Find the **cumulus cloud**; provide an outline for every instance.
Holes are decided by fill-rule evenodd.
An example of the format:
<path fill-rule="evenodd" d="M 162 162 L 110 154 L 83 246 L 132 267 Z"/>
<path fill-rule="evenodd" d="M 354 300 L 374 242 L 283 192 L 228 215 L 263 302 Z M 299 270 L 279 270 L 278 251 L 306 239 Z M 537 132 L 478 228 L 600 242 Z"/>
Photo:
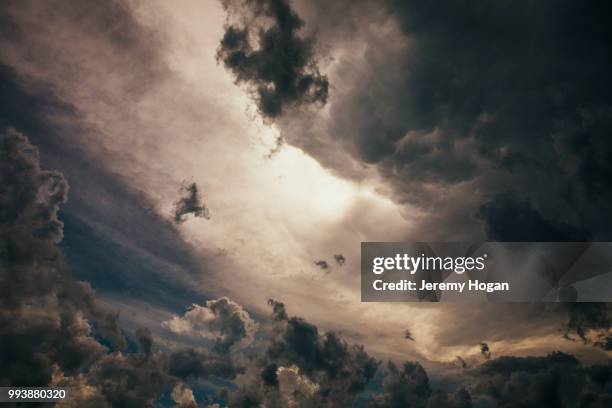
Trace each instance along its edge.
<path fill-rule="evenodd" d="M 328 406 L 332 407 L 351 406 L 360 392 L 364 391 L 377 370 L 378 362 L 367 354 L 362 346 L 348 344 L 334 332 L 320 333 L 317 327 L 298 317 L 288 317 L 282 303 L 270 300 L 269 304 L 273 309 L 274 329 L 265 341 L 265 352 L 257 358 L 251 370 L 260 373 L 249 377 L 246 383 L 230 394 L 230 406 L 245 406 L 263 404 L 267 406 L 282 407 L 288 390 L 298 391 L 301 406 Z"/>
<path fill-rule="evenodd" d="M 126 347 L 127 342 L 117 324 L 118 314 L 103 312 L 95 302 L 93 291 L 88 284 L 74 281 L 67 272 L 58 243 L 63 235 L 62 224 L 58 217 L 59 206 L 67 199 L 68 185 L 62 174 L 41 169 L 37 149 L 19 132 L 9 129 L 0 133 L 0 196 L 3 204 L 0 211 L 0 257 L 2 264 L 0 271 L 0 339 L 3 346 L 0 352 L 0 383 L 4 386 L 31 385 L 44 386 L 48 385 L 76 387 L 74 398 L 61 404 L 68 407 L 154 406 L 155 401 L 179 382 L 179 376 L 201 378 L 210 376 L 231 377 L 235 375 L 232 363 L 202 352 L 198 353 L 190 349 L 176 350 L 171 353 L 155 352 L 151 330 L 140 327 L 133 335 L 139 350 L 128 353 L 118 350 Z M 212 305 L 217 314 L 231 322 L 232 305 L 220 300 Z M 108 339 L 116 350 L 107 348 L 99 341 L 100 337 Z M 220 333 L 238 334 L 221 323 Z"/>
<path fill-rule="evenodd" d="M 555 352 L 543 357 L 500 357 L 475 368 L 465 368 L 461 381 L 450 391 L 433 388 L 426 372 L 419 363 L 407 362 L 399 367 L 393 363 L 388 364 L 383 383 L 383 391 L 374 396 L 370 406 L 387 408 L 408 406 L 413 407 L 463 408 L 474 407 L 502 407 L 523 406 L 528 407 L 551 406 L 576 406 L 595 407 L 604 406 L 612 400 L 611 388 L 612 368 L 609 363 L 605 365 L 582 366 L 574 356 L 559 352 Z"/>
<path fill-rule="evenodd" d="M 215 378 L 236 379 L 239 386 L 224 394 L 230 406 L 315 407 L 350 407 L 375 379 L 380 364 L 360 346 L 349 344 L 334 332 L 322 332 L 314 325 L 299 317 L 290 317 L 283 302 L 268 300 L 273 313 L 263 343 L 253 349 L 248 367 L 238 367 L 225 351 L 254 333 L 255 324 L 244 309 L 227 298 L 207 301 L 205 306 L 194 305 L 184 316 L 171 319 L 165 324 L 177 330 L 199 330 L 217 341 L 212 351 L 200 348 L 183 348 L 167 351 L 157 350 L 150 330 L 141 327 L 133 334 L 138 350 L 131 352 L 107 349 L 96 339 L 90 317 L 123 344 L 116 314 L 104 314 L 96 308 L 91 287 L 71 281 L 66 274 L 57 242 L 62 233 L 57 214 L 59 205 L 66 200 L 67 185 L 63 175 L 41 169 L 36 150 L 24 136 L 11 129 L 0 134 L 2 197 L 6 204 L 1 220 L 2 292 L 0 313 L 2 346 L 0 382 L 4 385 L 33 384 L 74 387 L 74 398 L 59 405 L 66 407 L 154 406 L 163 393 L 168 393 L 179 406 L 196 406 L 195 396 L 184 381 Z M 399 366 L 390 362 L 383 372 L 382 392 L 372 390 L 371 407 L 417 406 L 428 407 L 465 407 L 491 403 L 500 406 L 560 406 L 560 400 L 587 407 L 606 406 L 611 400 L 612 365 L 583 366 L 572 355 L 554 353 L 546 357 L 500 357 L 475 368 L 465 368 L 460 386 L 453 391 L 433 388 L 422 365 L 409 361 Z M 596 305 L 571 311 L 566 334 L 594 344 L 602 339 L 593 336 L 609 327 L 606 308 Z M 482 343 L 482 351 L 489 353 L 488 345 Z M 11 324 L 17 318 L 22 324 Z"/>
<path fill-rule="evenodd" d="M 371 404 L 372 407 L 387 407 L 391 408 L 398 407 L 425 407 L 432 392 L 427 374 L 422 366 L 418 363 L 407 362 L 401 367 L 397 367 L 395 363 L 389 362 L 387 367 L 386 376 L 383 385 L 383 393 L 375 397 Z"/>
<path fill-rule="evenodd" d="M 57 216 L 59 207 L 67 198 L 68 184 L 61 174 L 40 169 L 37 151 L 24 136 L 13 130 L 7 130 L 0 135 L 0 145 L 3 210 L 0 219 L 2 269 L 0 274 L 2 295 L 0 313 L 2 346 L 0 383 L 4 385 L 45 385 L 53 383 L 72 384 L 80 388 L 76 401 L 81 401 L 83 406 L 115 406 L 119 403 L 129 402 L 139 406 L 148 406 L 157 396 L 166 377 L 156 368 L 159 364 L 151 359 L 151 343 L 150 332 L 141 329 L 137 334 L 143 352 L 133 355 L 124 355 L 120 352 L 111 353 L 94 336 L 91 318 L 99 320 L 100 334 L 106 333 L 114 343 L 124 347 L 125 341 L 117 327 L 115 314 L 103 314 L 95 304 L 90 286 L 71 280 L 66 271 L 57 243 L 62 237 L 62 225 Z"/>
<path fill-rule="evenodd" d="M 555 352 L 543 357 L 501 357 L 486 363 L 472 373 L 470 392 L 474 400 L 483 403 L 487 401 L 493 402 L 498 406 L 578 406 L 593 407 L 604 406 L 612 400 L 610 392 L 610 377 L 612 373 L 610 365 L 597 365 L 589 367 L 582 366 L 573 356 L 559 352 Z"/>
<path fill-rule="evenodd" d="M 67 200 L 68 184 L 60 173 L 41 169 L 37 150 L 26 138 L 15 130 L 10 129 L 0 132 L 0 195 L 2 202 L 0 213 L 0 257 L 2 264 L 0 271 L 0 335 L 3 345 L 0 355 L 1 366 L 0 383 L 4 385 L 47 384 L 51 381 L 54 364 L 66 373 L 75 373 L 107 350 L 91 336 L 93 330 L 87 318 L 96 315 L 102 317 L 93 304 L 91 289 L 88 285 L 75 282 L 67 277 L 60 252 L 56 245 L 63 237 L 62 223 L 58 219 L 59 205 Z"/>
<path fill-rule="evenodd" d="M 271 308 L 272 306 L 272 316 L 275 321 L 283 321 L 288 320 L 288 317 L 284 303 L 273 299 L 269 299 L 267 303 Z"/>
<path fill-rule="evenodd" d="M 319 389 L 319 385 L 313 382 L 307 377 L 300 374 L 298 367 L 294 366 L 288 367 L 278 367 L 276 373 L 278 384 L 278 388 L 283 400 L 287 407 L 303 407 L 308 406 L 308 404 L 314 405 L 313 397 Z"/>
<path fill-rule="evenodd" d="M 141 350 L 141 353 L 132 354 L 114 353 L 105 355 L 95 362 L 87 374 L 87 383 L 99 389 L 111 406 L 136 406 L 151 407 L 164 391 L 169 390 L 177 380 L 168 375 L 165 370 L 163 355 L 149 356 L 147 359 L 146 350 Z"/>
<path fill-rule="evenodd" d="M 210 219 L 210 210 L 202 200 L 201 193 L 200 195 L 196 182 L 184 183 L 181 187 L 179 191 L 182 195 L 174 204 L 174 220 L 176 224 L 180 224 L 185 221 L 187 215 L 191 214 L 195 217 Z"/>
<path fill-rule="evenodd" d="M 177 404 L 176 406 L 179 408 L 191 408 L 198 407 L 194 397 L 193 391 L 188 387 L 185 384 L 179 383 L 172 389 L 171 397 Z"/>
<path fill-rule="evenodd" d="M 280 115 L 287 109 L 305 104 L 325 104 L 327 100 L 329 84 L 326 76 L 319 72 L 314 52 L 314 39 L 301 33 L 303 22 L 292 8 L 288 0 L 245 0 L 223 0 L 222 3 L 230 18 L 237 21 L 228 25 L 219 46 L 217 57 L 234 75 L 237 83 L 246 83 L 250 90 L 261 114 L 265 118 L 272 119 Z"/>
<path fill-rule="evenodd" d="M 215 347 L 221 351 L 226 351 L 236 344 L 247 345 L 252 341 L 258 325 L 251 318 L 248 312 L 239 305 L 226 297 L 214 300 L 207 300 L 205 306 L 193 304 L 182 317 L 176 316 L 162 323 L 163 327 L 178 334 L 211 339 L 216 341 Z"/>
<path fill-rule="evenodd" d="M 195 378 L 207 378 L 213 376 L 224 378 L 233 378 L 240 370 L 229 358 L 209 353 L 206 349 L 198 348 L 184 348 L 170 353 L 168 357 L 168 372 L 169 374 L 182 379 Z"/>

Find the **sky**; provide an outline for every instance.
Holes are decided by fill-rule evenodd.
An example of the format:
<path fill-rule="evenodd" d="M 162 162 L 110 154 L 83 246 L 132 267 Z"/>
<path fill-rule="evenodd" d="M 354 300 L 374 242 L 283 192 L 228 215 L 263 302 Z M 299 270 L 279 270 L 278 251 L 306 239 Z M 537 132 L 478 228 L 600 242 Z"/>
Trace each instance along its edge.
<path fill-rule="evenodd" d="M 66 275 L 88 284 L 103 312 L 87 309 L 91 322 L 101 318 L 127 337 L 128 349 L 138 347 L 151 366 L 159 366 L 157 351 L 172 350 L 177 360 L 180 347 L 207 347 L 219 355 L 235 354 L 239 362 L 268 338 L 308 321 L 326 341 L 336 334 L 351 344 L 362 344 L 370 357 L 399 364 L 414 360 L 427 374 L 433 384 L 457 383 L 466 365 L 485 374 L 490 357 L 507 356 L 544 365 L 602 363 L 609 360 L 608 305 L 580 307 L 552 305 L 360 303 L 360 242 L 365 241 L 608 241 L 612 227 L 610 194 L 612 104 L 610 6 L 604 3 L 483 2 L 428 4 L 420 2 L 241 0 L 117 1 L 5 2 L 0 15 L 0 70 L 3 105 L 0 122 L 12 156 L 36 146 L 35 173 L 57 170 L 66 184 L 63 199 L 50 202 L 52 225 L 61 220 L 61 238 L 49 238 L 62 254 Z M 277 388 L 298 387 L 303 407 L 320 394 L 318 371 L 330 371 L 278 352 L 295 365 L 279 364 Z M 113 364 L 138 359 L 114 344 Z M 270 324 L 270 299 L 280 302 L 294 320 L 275 312 Z M 173 379 L 174 401 L 192 395 Z M 252 391 L 251 366 L 236 381 Z M 64 370 L 65 381 L 84 381 L 94 388 L 97 380 L 71 376 Z M 576 357 L 579 362 L 549 357 L 556 350 Z M 348 398 L 341 392 L 329 406 L 343 406 Z M 284 390 L 270 406 L 288 404 Z M 351 364 L 366 364 L 351 348 Z M 211 391 L 201 388 L 191 384 L 198 398 Z M 381 406 L 393 406 L 388 394 L 380 399 Z M 402 378 L 401 367 L 386 378 Z M 347 260 L 342 265 L 333 258 L 339 253 Z M 482 342 L 492 351 L 483 354 Z M 422 398 L 443 398 L 431 393 Z"/>

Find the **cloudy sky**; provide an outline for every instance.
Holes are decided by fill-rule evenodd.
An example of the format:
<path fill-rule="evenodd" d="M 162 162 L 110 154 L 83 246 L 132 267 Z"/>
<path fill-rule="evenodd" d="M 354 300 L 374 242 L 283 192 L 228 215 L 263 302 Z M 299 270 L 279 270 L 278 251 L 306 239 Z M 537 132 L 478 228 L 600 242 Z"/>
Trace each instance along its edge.
<path fill-rule="evenodd" d="M 63 173 L 68 186 L 68 199 L 58 212 L 64 227 L 60 246 L 71 276 L 90 283 L 100 304 L 119 313 L 119 323 L 126 333 L 146 326 L 160 348 L 216 342 L 211 333 L 225 333 L 213 346 L 224 351 L 265 335 L 259 326 L 269 314 L 268 298 L 282 301 L 290 312 L 351 342 L 364 345 L 370 356 L 382 359 L 419 361 L 434 379 L 457 369 L 457 355 L 470 366 L 486 361 L 480 342 L 486 342 L 493 356 L 542 356 L 559 349 L 590 363 L 609 359 L 608 347 L 594 347 L 589 329 L 608 329 L 607 320 L 573 318 L 572 311 L 549 305 L 484 305 L 360 303 L 359 252 L 361 241 L 556 241 L 609 240 L 611 230 L 612 122 L 610 7 L 606 4 L 495 2 L 331 1 L 236 0 L 126 1 L 78 2 L 74 1 L 11 1 L 3 3 L 0 18 L 1 127 L 23 135 L 40 150 L 40 167 Z M 216 319 L 215 304 L 244 323 L 238 331 L 227 330 Z M 573 332 L 585 324 L 588 341 L 564 339 L 569 320 Z M 289 367 L 280 374 L 297 380 Z M 337 263 L 335 254 L 342 254 L 347 262 Z M 302 378 L 300 387 L 315 387 Z M 414 341 L 403 334 L 409 328 Z"/>

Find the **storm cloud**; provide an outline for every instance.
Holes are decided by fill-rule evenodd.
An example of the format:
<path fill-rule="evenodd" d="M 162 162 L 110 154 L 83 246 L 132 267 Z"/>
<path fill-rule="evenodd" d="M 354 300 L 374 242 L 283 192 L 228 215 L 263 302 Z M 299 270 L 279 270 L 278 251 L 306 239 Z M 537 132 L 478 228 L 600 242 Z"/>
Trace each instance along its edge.
<path fill-rule="evenodd" d="M 521 1 L 517 3 L 478 2 L 466 7 L 451 1 L 433 4 L 390 0 L 380 9 L 361 2 L 345 2 L 339 7 L 346 19 L 341 20 L 323 1 L 301 6 L 309 24 L 317 24 L 320 41 L 340 55 L 329 70 L 334 90 L 327 115 L 292 115 L 280 125 L 284 141 L 304 149 L 324 165 L 345 176 L 359 178 L 350 162 L 329 157 L 348 153 L 353 160 L 376 171 L 389 184 L 394 201 L 425 212 L 420 229 L 427 237 L 450 236 L 462 239 L 521 240 L 606 240 L 612 227 L 610 189 L 605 181 L 611 177 L 612 144 L 607 136 L 612 130 L 612 82 L 607 72 L 612 70 L 610 21 L 612 11 L 601 2 L 578 5 L 568 2 L 552 5 Z M 513 216 L 520 221 L 511 226 L 506 221 Z"/>
<path fill-rule="evenodd" d="M 610 317 L 612 313 L 612 305 L 609 303 L 568 303 L 563 305 L 569 315 L 567 321 L 564 325 L 564 337 L 569 340 L 578 341 L 598 347 L 607 350 L 612 350 L 612 322 Z"/>
<path fill-rule="evenodd" d="M 1 264 L 0 335 L 3 345 L 0 355 L 0 364 L 3 368 L 0 381 L 4 385 L 49 384 L 55 363 L 66 373 L 73 373 L 85 366 L 107 349 L 91 337 L 91 327 L 87 318 L 98 312 L 94 310 L 91 289 L 88 285 L 72 281 L 67 276 L 60 252 L 56 245 L 63 237 L 62 223 L 58 218 L 59 205 L 67 200 L 68 184 L 60 173 L 40 169 L 38 151 L 21 133 L 11 129 L 0 132 L 0 195 L 2 202 L 0 213 L 0 256 Z M 22 323 L 14 324 L 16 318 Z"/>
<path fill-rule="evenodd" d="M 251 318 L 248 312 L 227 297 L 218 299 L 206 301 L 205 306 L 193 304 L 182 317 L 174 316 L 169 320 L 163 322 L 162 326 L 177 334 L 207 338 L 215 340 L 215 348 L 226 353 L 231 347 L 239 342 L 243 345 L 247 345 L 252 342 L 258 326 Z"/>
<path fill-rule="evenodd" d="M 219 357 L 187 349 L 166 353 L 155 351 L 152 333 L 148 328 L 139 328 L 132 337 L 137 343 L 137 352 L 122 352 L 128 343 L 118 324 L 118 314 L 103 311 L 95 302 L 95 296 L 89 284 L 75 281 L 69 274 L 58 245 L 63 236 L 63 225 L 58 216 L 59 206 L 67 200 L 68 184 L 62 173 L 40 169 L 38 150 L 21 134 L 12 128 L 0 132 L 0 171 L 2 206 L 0 212 L 0 280 L 1 284 L 0 315 L 0 336 L 3 346 L 0 355 L 0 382 L 3 386 L 38 385 L 68 386 L 77 388 L 74 403 L 80 406 L 152 406 L 162 393 L 180 382 L 176 375 L 199 377 L 236 375 L 232 365 Z M 210 305 L 221 315 L 231 319 L 224 307 L 233 305 L 220 299 Z M 109 340 L 114 350 L 102 344 L 101 339 Z"/>
<path fill-rule="evenodd" d="M 61 115 L 35 98 L 9 101 L 1 123 L 18 121 L 48 155 L 44 167 L 62 168 L 80 205 L 57 210 L 67 197 L 67 184 L 63 175 L 41 169 L 31 144 L 14 137 L 0 163 L 2 171 L 0 203 L 2 273 L 0 321 L 2 384 L 47 384 L 77 387 L 76 406 L 151 406 L 161 397 L 188 406 L 202 394 L 193 385 L 217 377 L 237 380 L 228 393 L 231 406 L 286 405 L 343 407 L 377 394 L 374 403 L 385 406 L 406 403 L 431 407 L 517 405 L 517 389 L 525 390 L 524 405 L 610 405 L 610 369 L 606 364 L 586 368 L 569 355 L 500 359 L 505 352 L 538 353 L 558 347 L 547 340 L 565 335 L 567 347 L 603 359 L 610 342 L 607 306 L 563 311 L 567 323 L 557 333 L 559 316 L 535 316 L 519 305 L 448 308 L 364 306 L 350 299 L 355 292 L 337 284 L 353 273 L 352 261 L 340 268 L 336 257 L 327 265 L 339 273 L 324 276 L 324 286 L 296 274 L 302 267 L 311 274 L 313 257 L 312 241 L 359 259 L 350 246 L 356 236 L 370 239 L 410 228 L 392 217 L 398 209 L 384 198 L 385 212 L 377 213 L 374 200 L 355 204 L 356 198 L 313 181 L 313 202 L 324 202 L 323 217 L 311 214 L 310 201 L 295 192 L 309 190 L 306 170 L 292 177 L 286 154 L 299 165 L 296 145 L 342 176 L 358 178 L 364 189 L 388 194 L 421 224 L 408 238 L 422 240 L 436 234 L 450 240 L 475 236 L 498 240 L 565 240 L 606 239 L 610 230 L 609 155 L 610 103 L 608 10 L 594 4 L 477 3 L 467 8 L 446 1 L 432 6 L 411 1 L 378 3 L 261 1 L 225 2 L 229 15 L 226 28 L 213 23 L 221 11 L 204 2 L 190 10 L 150 3 L 98 2 L 94 8 L 71 2 L 10 2 L 0 15 L 3 71 L 18 74 L 18 85 L 40 86 L 65 102 L 73 115 Z M 283 303 L 271 300 L 271 324 L 251 339 L 245 317 L 226 302 L 227 317 L 213 316 L 219 325 L 208 327 L 210 308 L 205 304 L 203 337 L 212 340 L 213 347 L 169 348 L 145 328 L 125 330 L 118 315 L 95 308 L 92 288 L 68 278 L 58 243 L 78 261 L 78 269 L 97 288 L 169 309 L 191 330 L 200 320 L 180 309 L 201 299 L 218 299 L 231 283 L 231 297 L 252 303 L 281 294 L 290 306 L 297 302 L 307 320 L 289 315 Z M 206 192 L 220 201 L 209 231 L 194 233 L 189 222 L 178 229 L 156 206 L 168 209 L 176 198 L 175 187 L 185 175 L 207 174 Z M 377 353 L 393 352 L 399 361 L 416 345 L 421 356 L 463 355 L 470 364 L 460 388 L 443 391 L 425 361 L 382 367 L 362 347 L 349 344 L 337 329 L 356 328 L 346 339 L 375 343 Z M 191 257 L 180 238 L 212 247 L 230 258 L 236 249 L 252 261 L 252 275 L 221 266 L 204 288 L 222 292 L 211 297 L 194 284 L 188 297 L 178 290 L 180 278 L 191 272 L 207 279 L 213 272 Z M 231 80 L 246 88 L 265 121 L 274 122 L 287 144 L 262 165 L 251 150 L 252 132 L 234 108 L 241 95 Z M 496 366 L 472 370 L 482 335 L 494 349 Z M 204 212 L 205 204 L 186 189 L 180 193 L 190 202 L 180 221 Z M 156 35 L 167 29 L 175 31 L 169 52 Z M 238 345 L 246 341 L 252 359 L 236 362 Z M 399 332 L 409 326 L 419 342 L 406 342 Z M 318 7 L 319 26 L 302 10 Z M 51 115 L 73 133 L 63 134 L 46 115 Z M 180 80 L 168 81 L 167 61 Z M 397 311 L 409 310 L 407 321 L 397 322 Z M 36 123 L 28 113 L 35 109 L 44 111 Z M 273 261 L 289 259 L 286 271 Z M 140 31 L 142 20 L 156 28 Z M 97 242 L 89 228 L 105 236 Z M 10 325 L 15 318 L 26 322 L 23 326 Z M 202 142 L 218 141 L 208 150 Z M 156 274 L 168 270 L 165 280 Z M 262 222 L 241 222 L 248 217 Z"/>
<path fill-rule="evenodd" d="M 433 387 L 426 372 L 419 363 L 407 362 L 399 367 L 393 363 L 388 364 L 383 383 L 383 392 L 374 396 L 370 406 L 390 408 L 397 407 L 429 407 L 452 408 L 487 407 L 512 407 L 516 406 L 531 407 L 557 407 L 574 406 L 595 407 L 606 406 L 612 399 L 610 378 L 612 373 L 610 364 L 582 366 L 575 357 L 559 352 L 554 352 L 544 357 L 502 357 L 491 360 L 478 367 L 464 370 L 465 374 L 455 390 L 447 391 Z"/>
<path fill-rule="evenodd" d="M 238 22 L 228 24 L 218 50 L 217 58 L 234 74 L 237 83 L 246 83 L 255 100 L 259 111 L 265 118 L 272 119 L 282 114 L 285 110 L 305 104 L 325 104 L 327 100 L 329 84 L 327 77 L 319 72 L 314 51 L 314 38 L 302 35 L 301 30 L 304 23 L 292 8 L 288 0 L 252 0 L 240 1 L 225 0 L 221 2 L 231 18 L 235 18 Z"/>
<path fill-rule="evenodd" d="M 360 392 L 364 391 L 378 369 L 378 362 L 367 354 L 362 346 L 350 345 L 334 332 L 320 333 L 316 326 L 298 317 L 287 317 L 283 304 L 272 300 L 268 303 L 273 309 L 272 319 L 275 323 L 272 331 L 265 341 L 265 353 L 257 358 L 254 366 L 249 369 L 260 374 L 249 377 L 249 381 L 230 395 L 230 406 L 257 406 L 265 403 L 266 406 L 297 406 L 301 407 L 318 406 L 340 407 L 349 406 L 354 402 Z"/>

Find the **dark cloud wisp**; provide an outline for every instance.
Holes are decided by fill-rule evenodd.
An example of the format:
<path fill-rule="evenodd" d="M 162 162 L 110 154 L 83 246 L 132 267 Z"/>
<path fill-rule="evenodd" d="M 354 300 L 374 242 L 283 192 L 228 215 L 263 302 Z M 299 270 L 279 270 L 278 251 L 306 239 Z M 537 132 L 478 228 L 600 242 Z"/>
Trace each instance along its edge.
<path fill-rule="evenodd" d="M 176 224 L 180 224 L 185 221 L 187 215 L 191 214 L 195 217 L 199 217 L 207 219 L 211 218 L 210 210 L 202 200 L 202 198 L 196 183 L 192 182 L 193 183 L 184 183 L 181 187 L 179 191 L 182 195 L 174 204 L 174 220 Z"/>

